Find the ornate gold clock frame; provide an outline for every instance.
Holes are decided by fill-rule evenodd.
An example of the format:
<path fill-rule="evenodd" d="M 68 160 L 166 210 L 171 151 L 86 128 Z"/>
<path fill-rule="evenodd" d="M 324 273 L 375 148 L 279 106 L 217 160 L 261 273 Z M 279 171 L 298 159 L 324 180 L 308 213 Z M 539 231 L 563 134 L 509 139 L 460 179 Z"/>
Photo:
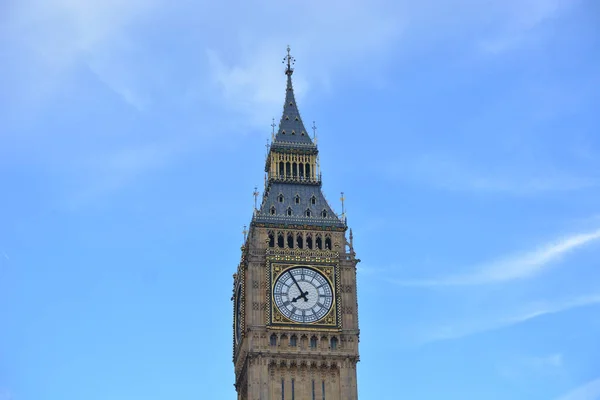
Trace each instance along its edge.
<path fill-rule="evenodd" d="M 340 280 L 337 272 L 338 266 L 330 261 L 334 258 L 332 257 L 323 258 L 313 256 L 307 250 L 305 256 L 285 256 L 275 255 L 267 257 L 267 282 L 269 282 L 270 293 L 266 296 L 268 311 L 266 317 L 266 324 L 272 328 L 296 329 L 317 331 L 325 329 L 330 330 L 341 330 L 341 313 L 339 293 L 340 293 Z M 282 315 L 274 303 L 273 298 L 274 285 L 278 277 L 292 267 L 308 267 L 316 270 L 323 274 L 333 289 L 333 304 L 329 311 L 324 317 L 313 323 L 308 324 L 302 324 L 291 320 Z"/>

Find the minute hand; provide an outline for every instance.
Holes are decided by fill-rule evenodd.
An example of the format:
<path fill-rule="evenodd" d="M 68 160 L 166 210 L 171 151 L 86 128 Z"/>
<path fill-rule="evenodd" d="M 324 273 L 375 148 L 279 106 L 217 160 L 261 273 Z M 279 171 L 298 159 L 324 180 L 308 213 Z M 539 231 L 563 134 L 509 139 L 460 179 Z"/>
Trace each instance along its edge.
<path fill-rule="evenodd" d="M 304 292 L 303 293 L 302 289 L 295 278 L 291 271 L 288 271 L 289 274 L 294 282 L 298 288 L 300 293 L 300 296 L 295 299 L 296 300 L 300 298 L 304 298 L 305 302 L 309 300 L 307 299 L 308 291 Z"/>

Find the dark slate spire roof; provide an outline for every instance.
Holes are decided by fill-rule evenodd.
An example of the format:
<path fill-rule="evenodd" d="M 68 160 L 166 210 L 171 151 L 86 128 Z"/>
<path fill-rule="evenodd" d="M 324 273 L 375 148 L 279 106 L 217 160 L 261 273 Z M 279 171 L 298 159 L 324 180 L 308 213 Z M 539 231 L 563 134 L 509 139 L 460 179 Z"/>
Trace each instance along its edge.
<path fill-rule="evenodd" d="M 321 190 L 320 174 L 317 180 L 282 179 L 282 180 L 270 178 L 264 192 L 260 209 L 256 210 L 252 222 L 268 226 L 294 225 L 307 226 L 316 226 L 330 229 L 345 230 L 346 224 L 330 207 Z M 290 55 L 290 50 L 288 46 L 288 54 L 284 60 L 287 64 L 286 72 L 287 78 L 286 94 L 283 113 L 278 131 L 270 147 L 270 152 L 291 153 L 318 154 L 317 146 L 313 143 L 304 126 L 299 113 L 295 99 L 292 83 L 293 65 L 294 60 Z"/>
<path fill-rule="evenodd" d="M 287 80 L 286 95 L 283 110 L 283 114 L 281 118 L 278 131 L 275 137 L 275 142 L 287 142 L 296 143 L 313 144 L 303 123 L 295 100 L 291 76 L 292 72 L 287 72 Z"/>
<path fill-rule="evenodd" d="M 284 58 L 284 62 L 287 62 L 287 67 L 285 71 L 287 78 L 286 93 L 282 116 L 280 122 L 278 131 L 274 139 L 273 145 L 285 145 L 286 143 L 299 145 L 303 147 L 307 146 L 314 146 L 312 141 L 302 121 L 295 98 L 292 81 L 292 75 L 294 70 L 292 66 L 295 60 L 290 55 L 288 46 L 288 55 Z"/>
<path fill-rule="evenodd" d="M 329 205 L 322 192 L 320 186 L 289 183 L 272 183 L 266 189 L 261 206 L 254 216 L 253 221 L 259 223 L 270 225 L 300 225 L 330 227 L 341 229 L 345 229 L 345 224 L 333 211 Z M 307 216 L 307 211 L 311 212 Z"/>

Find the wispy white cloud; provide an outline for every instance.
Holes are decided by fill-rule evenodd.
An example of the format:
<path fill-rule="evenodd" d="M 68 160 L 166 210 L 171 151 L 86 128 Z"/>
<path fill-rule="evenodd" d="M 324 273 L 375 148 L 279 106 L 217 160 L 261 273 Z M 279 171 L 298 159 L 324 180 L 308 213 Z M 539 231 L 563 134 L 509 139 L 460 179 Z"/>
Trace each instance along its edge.
<path fill-rule="evenodd" d="M 73 191 L 70 201 L 71 206 L 83 204 L 111 193 L 117 190 L 150 171 L 163 167 L 179 149 L 175 146 L 162 144 L 147 144 L 141 146 L 123 149 L 99 156 L 94 157 L 83 165 L 78 186 Z"/>
<path fill-rule="evenodd" d="M 564 362 L 564 358 L 562 353 L 551 353 L 553 354 L 539 355 L 535 356 L 529 355 L 519 355 L 515 357 L 509 357 L 505 360 L 502 360 L 498 368 L 499 373 L 507 379 L 521 381 L 524 379 L 531 379 L 532 377 L 541 376 L 545 378 L 550 377 L 562 376 L 566 372 Z"/>
<path fill-rule="evenodd" d="M 236 45 L 241 50 L 232 58 L 230 52 L 210 46 L 208 53 L 213 79 L 218 85 L 226 105 L 251 117 L 255 123 L 265 124 L 273 114 L 273 110 L 280 110 L 285 81 L 282 64 L 273 60 L 281 60 L 285 54 L 286 45 L 292 45 L 292 55 L 298 59 L 297 68 L 303 72 L 294 74 L 294 84 L 299 102 L 308 88 L 308 75 L 313 86 L 328 86 L 332 75 L 341 71 L 353 70 L 355 74 L 369 74 L 369 69 L 377 56 L 389 51 L 397 41 L 404 27 L 404 17 L 398 12 L 398 8 L 385 1 L 354 0 L 350 2 L 335 0 L 330 2 L 309 1 L 296 4 L 294 8 L 294 19 L 303 23 L 290 23 L 289 19 L 273 15 L 272 7 L 279 8 L 270 3 L 251 11 L 257 14 L 257 20 L 241 19 L 237 25 L 239 30 L 244 32 L 244 37 L 262 38 L 258 40 L 239 39 Z M 352 67 L 354 61 L 361 62 L 362 68 L 358 69 Z M 264 23 L 256 22 L 264 19 Z"/>
<path fill-rule="evenodd" d="M 313 86 L 327 86 L 332 76 L 344 70 L 376 80 L 382 78 L 371 70 L 380 58 L 387 59 L 409 47 L 422 49 L 431 33 L 429 27 L 436 26 L 435 36 L 443 37 L 445 29 L 454 29 L 458 26 L 480 26 L 482 21 L 494 21 L 493 31 L 528 29 L 561 10 L 564 2 L 532 0 L 507 1 L 491 5 L 469 0 L 455 0 L 443 5 L 433 0 L 422 2 L 380 0 L 322 1 L 311 0 L 295 4 L 293 18 L 281 14 L 280 5 L 272 0 L 250 5 L 236 5 L 234 13 L 229 6 L 206 1 L 179 4 L 175 7 L 163 0 L 100 1 L 52 0 L 29 0 L 15 3 L 10 20 L 10 33 L 26 48 L 33 52 L 41 64 L 36 73 L 44 76 L 43 82 L 51 86 L 56 85 L 56 80 L 76 62 L 86 63 L 99 78 L 125 101 L 138 109 L 143 109 L 153 100 L 140 86 L 153 84 L 153 79 L 139 79 L 140 72 L 162 62 L 157 58 L 140 60 L 135 49 L 149 47 L 146 36 L 137 34 L 133 28 L 140 26 L 156 26 L 156 21 L 168 13 L 175 22 L 194 14 L 199 22 L 190 25 L 189 36 L 195 37 L 196 53 L 207 51 L 213 80 L 219 85 L 225 101 L 232 107 L 263 122 L 268 121 L 281 94 L 281 71 L 273 61 L 281 58 L 285 45 L 291 44 L 299 60 L 312 60 L 302 65 Z M 414 33 L 408 46 L 401 40 L 408 31 Z M 39 93 L 40 81 L 31 86 Z M 297 81 L 300 89 L 307 82 Z M 227 28 L 224 32 L 222 21 L 227 21 Z"/>
<path fill-rule="evenodd" d="M 423 334 L 420 339 L 423 343 L 462 338 L 485 332 L 504 328 L 526 322 L 543 316 L 557 313 L 580 307 L 589 306 L 600 304 L 600 294 L 593 294 L 591 295 L 578 297 L 556 302 L 540 302 L 532 303 L 508 315 L 478 318 L 473 318 L 462 324 L 445 325 Z M 561 362 L 560 358 L 552 361 L 555 362 Z"/>
<path fill-rule="evenodd" d="M 508 12 L 522 3 L 533 4 L 538 0 L 517 0 L 484 6 L 473 0 L 455 0 L 442 5 L 433 0 L 422 2 L 381 0 L 323 1 L 311 0 L 295 4 L 293 18 L 281 14 L 279 4 L 271 0 L 246 6 L 240 4 L 232 14 L 230 5 L 206 1 L 179 3 L 175 6 L 163 0 L 137 0 L 125 1 L 30 0 L 13 2 L 6 32 L 14 43 L 15 54 L 27 53 L 25 57 L 9 57 L 21 87 L 11 88 L 10 93 L 42 102 L 52 98 L 78 67 L 83 66 L 134 110 L 145 111 L 157 100 L 155 86 L 166 87 L 163 98 L 180 96 L 172 88 L 192 87 L 221 112 L 202 114 L 204 126 L 223 126 L 214 115 L 236 114 L 244 117 L 230 119 L 248 121 L 254 126 L 261 125 L 267 130 L 272 117 L 279 118 L 284 90 L 284 78 L 279 60 L 283 57 L 286 44 L 290 44 L 298 61 L 298 73 L 294 76 L 299 102 L 307 91 L 317 87 L 325 91 L 336 84 L 335 77 L 346 76 L 373 81 L 385 79 L 378 66 L 403 54 L 411 48 L 426 52 L 429 36 L 442 37 L 457 26 L 480 25 L 481 20 L 510 20 L 521 14 Z M 197 74 L 193 85 L 181 81 L 181 75 L 165 69 L 166 55 L 156 51 L 156 38 L 171 33 L 183 20 L 188 42 L 179 42 L 181 53 L 174 57 L 178 65 L 202 63 L 192 74 Z M 583 179 L 537 177 L 516 186 L 538 190 L 551 190 L 557 186 L 578 187 L 596 184 Z M 514 190 L 512 183 L 472 176 L 469 185 L 495 191 Z M 43 130 L 48 135 L 72 134 L 73 130 Z M 461 180 L 458 171 L 455 178 L 451 177 L 444 183 L 454 187 Z M 26 142 L 17 131 L 13 138 Z M 120 184 L 108 183 L 104 187 L 116 187 Z M 227 21 L 227 29 L 223 29 L 223 21 Z M 158 72 L 148 73 L 155 67 Z M 31 112 L 22 113 L 30 118 Z"/>
<path fill-rule="evenodd" d="M 512 159 L 510 164 L 505 164 L 504 155 L 491 151 L 485 161 L 470 164 L 442 154 L 428 153 L 399 162 L 392 163 L 387 170 L 391 173 L 392 177 L 426 184 L 445 190 L 461 192 L 495 193 L 522 196 L 589 189 L 598 187 L 600 183 L 600 178 L 588 172 L 562 170 L 555 165 L 544 163 L 540 160 L 516 162 Z"/>
<path fill-rule="evenodd" d="M 507 2 L 509 4 L 506 8 L 507 15 L 501 26 L 495 34 L 483 39 L 479 43 L 480 49 L 484 52 L 494 55 L 498 55 L 517 48 L 529 43 L 537 43 L 541 39 L 535 35 L 535 30 L 545 22 L 560 15 L 563 12 L 576 3 L 576 1 L 554 0 L 527 0 L 529 1 Z"/>
<path fill-rule="evenodd" d="M 42 100 L 60 88 L 62 82 L 72 71 L 75 64 L 87 64 L 99 78 L 103 82 L 126 102 L 137 108 L 141 107 L 140 95 L 134 92 L 131 79 L 135 77 L 135 65 L 130 65 L 131 71 L 122 63 L 125 59 L 131 64 L 131 52 L 136 46 L 136 42 L 131 38 L 130 29 L 136 24 L 151 16 L 163 0 L 102 1 L 50 0 L 46 1 L 32 0 L 17 2 L 12 8 L 11 17 L 7 29 L 22 51 L 28 54 L 21 61 L 30 65 L 20 73 L 29 74 L 24 82 L 30 82 L 31 87 L 25 88 L 31 99 L 37 101 Z"/>
<path fill-rule="evenodd" d="M 447 32 L 475 30 L 477 34 L 465 34 L 464 42 L 478 44 L 486 51 L 498 53 L 516 45 L 516 41 L 522 41 L 525 34 L 549 18 L 560 15 L 564 2 L 532 0 L 507 1 L 494 4 L 482 3 L 470 0 L 457 0 L 444 4 L 431 0 L 420 2 L 379 0 L 375 1 L 355 0 L 348 2 L 336 0 L 327 2 L 309 1 L 297 4 L 294 10 L 294 19 L 303 23 L 297 24 L 272 13 L 273 5 L 268 2 L 249 12 L 256 14 L 256 19 L 240 19 L 236 24 L 238 30 L 245 33 L 235 42 L 240 49 L 233 57 L 231 52 L 210 46 L 209 56 L 213 78 L 221 88 L 221 92 L 228 105 L 264 123 L 269 120 L 274 106 L 279 106 L 281 94 L 282 68 L 268 60 L 281 58 L 286 44 L 291 44 L 295 55 L 299 59 L 303 77 L 308 77 L 313 87 L 328 87 L 336 77 L 351 72 L 353 79 L 367 79 L 370 83 L 380 84 L 386 80 L 374 67 L 381 60 L 388 60 L 399 55 L 403 57 L 415 49 L 421 52 Z M 299 89 L 309 90 L 306 81 L 297 81 Z M 552 183 L 543 181 L 530 183 L 544 187 Z M 481 43 L 473 37 L 490 37 Z M 436 27 L 432 34 L 431 25 Z"/>
<path fill-rule="evenodd" d="M 551 266 L 562 257 L 571 252 L 600 239 L 600 229 L 591 232 L 574 234 L 545 245 L 538 249 L 479 267 L 476 271 L 463 275 L 444 277 L 437 279 L 411 280 L 394 281 L 394 283 L 406 286 L 450 286 L 477 285 L 499 283 L 529 278 L 539 274 Z"/>
<path fill-rule="evenodd" d="M 557 400 L 596 400 L 600 399 L 600 378 L 596 379 L 588 382 L 574 389 L 568 393 L 564 395 L 557 398 Z"/>
<path fill-rule="evenodd" d="M 530 365 L 535 368 L 558 368 L 562 367 L 564 362 L 564 356 L 560 353 L 556 353 L 548 355 L 537 357 L 531 357 L 526 359 L 526 363 Z"/>

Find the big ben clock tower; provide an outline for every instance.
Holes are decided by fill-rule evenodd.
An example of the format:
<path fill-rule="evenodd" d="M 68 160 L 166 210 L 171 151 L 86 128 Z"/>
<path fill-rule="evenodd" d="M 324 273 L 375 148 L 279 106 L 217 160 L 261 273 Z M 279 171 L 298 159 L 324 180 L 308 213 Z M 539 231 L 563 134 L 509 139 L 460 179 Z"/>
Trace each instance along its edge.
<path fill-rule="evenodd" d="M 357 400 L 356 364 L 359 360 L 358 349 L 359 334 L 357 308 L 356 263 L 351 230 L 347 241 L 345 215 L 339 216 L 333 212 L 322 193 L 317 147 L 305 129 L 297 107 L 292 86 L 293 60 L 289 50 L 285 58 L 287 82 L 282 118 L 270 145 L 265 167 L 267 178 L 261 204 L 254 212 L 242 250 L 241 260 L 234 278 L 233 298 L 234 310 L 234 345 L 233 358 L 238 400 Z"/>

